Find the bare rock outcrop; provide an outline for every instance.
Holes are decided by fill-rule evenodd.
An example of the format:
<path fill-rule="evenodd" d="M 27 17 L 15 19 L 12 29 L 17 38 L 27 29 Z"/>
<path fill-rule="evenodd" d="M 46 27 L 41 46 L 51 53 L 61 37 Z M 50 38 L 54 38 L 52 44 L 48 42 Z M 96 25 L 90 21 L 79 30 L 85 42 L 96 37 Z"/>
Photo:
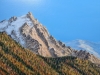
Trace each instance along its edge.
<path fill-rule="evenodd" d="M 75 53 L 71 56 L 73 56 L 83 59 L 91 61 L 91 62 L 96 64 L 100 64 L 100 59 L 96 57 L 92 54 L 91 54 L 85 50 L 84 51 L 82 50 L 78 50 L 80 51 L 76 50 L 72 53 Z"/>
<path fill-rule="evenodd" d="M 17 20 L 17 17 L 14 16 L 10 18 L 9 21 L 10 23 Z"/>

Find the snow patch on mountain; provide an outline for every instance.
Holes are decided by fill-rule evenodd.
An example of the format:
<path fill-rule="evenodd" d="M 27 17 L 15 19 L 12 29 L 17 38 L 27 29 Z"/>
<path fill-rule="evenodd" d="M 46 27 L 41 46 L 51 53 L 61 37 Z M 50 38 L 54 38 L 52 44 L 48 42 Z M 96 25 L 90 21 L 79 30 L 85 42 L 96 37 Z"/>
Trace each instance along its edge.
<path fill-rule="evenodd" d="M 82 40 L 74 40 L 70 42 L 65 43 L 67 44 L 65 45 L 70 46 L 73 48 L 77 50 L 85 50 L 91 53 L 92 54 L 93 54 L 100 58 L 100 43 L 96 43 L 88 41 Z"/>
<path fill-rule="evenodd" d="M 23 24 L 26 23 L 32 27 L 33 25 L 32 21 L 28 18 L 27 19 L 27 15 L 22 15 L 24 16 L 16 17 L 12 17 L 8 20 L 4 20 L 0 22 L 0 32 L 6 32 L 9 36 L 10 34 L 12 38 L 18 42 L 23 46 L 24 46 L 24 41 L 22 35 L 20 33 L 20 26 L 21 28 Z M 12 32 L 16 35 L 11 35 L 12 33 Z M 17 37 L 17 38 L 16 39 L 16 37 Z"/>

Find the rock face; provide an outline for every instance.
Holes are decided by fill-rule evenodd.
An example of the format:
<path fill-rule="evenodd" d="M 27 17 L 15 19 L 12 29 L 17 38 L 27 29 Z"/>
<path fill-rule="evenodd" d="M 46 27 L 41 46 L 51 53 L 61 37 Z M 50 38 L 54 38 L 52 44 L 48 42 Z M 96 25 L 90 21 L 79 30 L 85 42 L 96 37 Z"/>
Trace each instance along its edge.
<path fill-rule="evenodd" d="M 73 56 L 77 57 L 82 59 L 89 60 L 94 63 L 99 64 L 100 64 L 100 59 L 96 57 L 92 54 L 90 54 L 90 53 L 86 51 L 81 50 L 79 51 L 74 51 L 73 54 L 74 52 Z"/>
<path fill-rule="evenodd" d="M 100 62 L 100 60 L 94 56 L 89 53 L 82 51 L 77 51 L 71 48 L 72 47 L 67 47 L 65 44 L 60 41 L 57 41 L 54 37 L 50 35 L 45 27 L 40 23 L 39 22 L 38 20 L 33 17 L 31 12 L 29 12 L 29 13 L 23 16 L 19 17 L 12 17 L 8 20 L 1 21 L 0 24 L 0 32 L 5 32 L 9 35 L 15 40 L 18 42 L 24 47 L 29 49 L 35 53 L 41 55 L 45 57 L 54 57 L 69 56 L 74 56 L 84 59 L 88 59 L 94 63 L 99 62 Z"/>

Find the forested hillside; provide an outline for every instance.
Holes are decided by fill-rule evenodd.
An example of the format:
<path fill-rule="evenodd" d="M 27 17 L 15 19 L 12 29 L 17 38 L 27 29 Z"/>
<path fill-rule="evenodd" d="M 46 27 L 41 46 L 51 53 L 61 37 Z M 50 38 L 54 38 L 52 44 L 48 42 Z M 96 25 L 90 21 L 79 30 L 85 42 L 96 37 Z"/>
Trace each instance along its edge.
<path fill-rule="evenodd" d="M 0 33 L 0 75 L 100 75 L 100 67 L 98 67 L 94 64 L 93 64 L 89 61 L 88 60 L 84 60 L 74 57 L 67 57 L 51 58 L 46 58 L 35 54 L 29 50 L 25 49 L 19 44 L 10 38 L 11 37 L 7 35 L 7 34 L 3 32 L 4 33 Z"/>

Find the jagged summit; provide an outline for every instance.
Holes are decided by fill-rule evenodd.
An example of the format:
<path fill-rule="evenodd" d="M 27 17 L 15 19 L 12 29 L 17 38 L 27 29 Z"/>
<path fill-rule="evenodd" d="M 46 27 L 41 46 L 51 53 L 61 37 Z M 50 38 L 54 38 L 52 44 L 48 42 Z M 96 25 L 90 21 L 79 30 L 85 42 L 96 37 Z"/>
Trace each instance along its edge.
<path fill-rule="evenodd" d="M 43 56 L 47 56 L 49 57 L 54 56 L 52 57 L 59 56 L 63 56 L 65 55 L 61 53 L 61 52 L 65 53 L 62 51 L 64 51 L 63 49 L 55 39 L 51 36 L 49 34 L 47 30 L 43 25 L 42 27 L 42 24 L 38 22 L 38 20 L 34 18 L 31 12 L 29 12 L 29 13 L 20 17 L 11 17 L 7 22 L 7 20 L 0 23 L 0 32 L 4 32 L 4 31 L 9 35 L 15 40 L 20 43 L 23 47 L 28 48 L 34 52 Z M 57 52 L 55 51 L 58 50 Z"/>
<path fill-rule="evenodd" d="M 5 20 L 0 22 L 0 32 L 5 32 L 9 35 L 15 40 L 21 44 L 22 46 L 31 50 L 35 53 L 41 55 L 45 57 L 56 57 L 69 56 L 82 57 L 82 59 L 86 59 L 85 58 L 88 57 L 92 59 L 89 61 L 93 61 L 95 63 L 97 63 L 97 60 L 100 64 L 99 58 L 98 60 L 95 56 L 93 58 L 92 55 L 89 56 L 88 53 L 85 53 L 83 58 L 83 56 L 84 55 L 80 54 L 79 55 L 80 51 L 77 51 L 71 48 L 66 46 L 65 44 L 60 41 L 57 41 L 54 37 L 49 34 L 47 30 L 38 20 L 34 18 L 31 12 L 29 12 L 29 13 L 20 17 L 15 17 L 15 16 L 10 18 L 9 20 Z M 86 56 L 87 54 L 88 56 Z M 96 62 L 95 61 L 96 59 Z"/>

